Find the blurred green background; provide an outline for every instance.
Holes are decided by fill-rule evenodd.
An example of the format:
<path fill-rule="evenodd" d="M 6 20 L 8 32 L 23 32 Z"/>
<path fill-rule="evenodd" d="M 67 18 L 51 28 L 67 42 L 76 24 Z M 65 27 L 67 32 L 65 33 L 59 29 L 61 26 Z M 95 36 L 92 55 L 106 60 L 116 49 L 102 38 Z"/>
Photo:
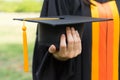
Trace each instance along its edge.
<path fill-rule="evenodd" d="M 32 66 L 32 60 L 34 45 L 36 32 L 36 28 L 37 24 L 35 23 L 26 22 L 27 30 L 28 47 L 29 55 L 29 71 L 28 73 L 24 72 L 23 67 L 23 57 L 22 40 L 22 22 L 18 21 L 14 21 L 13 18 L 18 18 L 35 17 L 39 17 L 43 1 L 44 0 L 0 0 L 0 80 L 32 80 L 32 74 L 31 70 Z"/>
<path fill-rule="evenodd" d="M 44 0 L 0 0 L 0 11 L 5 12 L 39 12 L 42 6 L 39 5 L 42 5 L 42 1 Z"/>

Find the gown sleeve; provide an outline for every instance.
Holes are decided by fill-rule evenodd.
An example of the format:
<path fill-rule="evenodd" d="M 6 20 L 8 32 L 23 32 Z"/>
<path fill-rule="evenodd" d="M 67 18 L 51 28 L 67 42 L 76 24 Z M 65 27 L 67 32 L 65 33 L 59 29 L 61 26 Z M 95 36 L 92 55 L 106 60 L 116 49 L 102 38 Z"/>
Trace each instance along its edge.
<path fill-rule="evenodd" d="M 48 51 L 48 46 L 42 45 L 39 44 L 39 33 L 42 26 L 43 25 L 38 24 L 37 28 L 37 32 L 35 45 L 33 59 L 32 69 L 33 71 L 32 70 L 33 76 L 33 80 L 81 80 L 81 63 L 80 65 L 81 60 L 81 56 L 79 56 L 74 59 L 69 60 L 65 61 L 59 61 L 54 58 Z M 69 15 L 73 15 L 73 14 L 77 8 L 80 4 L 80 0 L 44 0 L 42 11 L 40 16 L 42 17 L 51 16 L 56 16 Z M 72 4 L 74 4 L 71 6 L 69 5 Z M 75 4 L 77 4 L 77 5 L 73 5 Z"/>

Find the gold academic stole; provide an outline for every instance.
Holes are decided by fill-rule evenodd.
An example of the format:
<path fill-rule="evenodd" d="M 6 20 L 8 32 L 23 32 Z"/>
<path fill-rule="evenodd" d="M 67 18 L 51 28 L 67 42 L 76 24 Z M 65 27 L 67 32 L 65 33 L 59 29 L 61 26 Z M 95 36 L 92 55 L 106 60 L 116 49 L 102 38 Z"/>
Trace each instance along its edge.
<path fill-rule="evenodd" d="M 91 73 L 91 80 L 120 80 L 118 79 L 119 77 L 119 71 L 118 73 L 119 69 L 119 43 L 120 27 L 119 29 L 120 25 L 120 22 L 118 9 L 116 4 L 115 0 L 114 1 L 104 2 L 106 3 L 101 3 L 91 0 L 92 3 L 96 5 L 92 5 L 90 6 L 91 8 L 91 13 L 92 17 L 103 18 L 113 18 L 113 21 L 96 22 L 93 22 L 92 25 L 92 63 L 91 70 L 92 68 Z"/>

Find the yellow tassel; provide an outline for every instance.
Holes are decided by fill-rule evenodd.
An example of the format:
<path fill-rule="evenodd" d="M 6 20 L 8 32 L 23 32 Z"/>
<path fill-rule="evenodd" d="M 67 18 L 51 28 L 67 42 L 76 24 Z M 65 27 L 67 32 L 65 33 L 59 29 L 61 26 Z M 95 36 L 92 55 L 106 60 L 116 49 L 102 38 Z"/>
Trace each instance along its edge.
<path fill-rule="evenodd" d="M 27 72 L 29 71 L 29 67 L 28 69 L 29 66 L 28 57 L 28 52 L 27 39 L 26 31 L 25 20 L 56 20 L 60 18 L 25 18 L 23 21 L 22 32 L 23 30 L 23 49 L 24 63 L 24 71 Z"/>
<path fill-rule="evenodd" d="M 29 68 L 28 70 L 29 63 L 28 65 L 28 52 L 27 39 L 26 30 L 25 21 L 23 21 L 23 25 L 22 29 L 23 33 L 23 47 L 24 59 L 24 71 L 27 72 L 28 72 Z"/>

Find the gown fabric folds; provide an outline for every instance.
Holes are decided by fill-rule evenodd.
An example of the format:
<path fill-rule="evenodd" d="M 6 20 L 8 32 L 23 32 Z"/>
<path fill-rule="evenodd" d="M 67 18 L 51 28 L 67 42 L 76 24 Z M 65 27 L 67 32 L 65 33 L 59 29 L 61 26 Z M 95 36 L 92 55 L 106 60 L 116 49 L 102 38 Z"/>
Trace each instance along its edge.
<path fill-rule="evenodd" d="M 32 74 L 33 72 L 33 80 L 92 80 L 91 75 L 91 69 L 92 51 L 92 30 L 92 23 L 88 23 L 84 24 L 84 31 L 81 38 L 82 40 L 82 54 L 78 56 L 75 58 L 65 61 L 60 61 L 54 58 L 48 51 L 49 46 L 51 41 L 55 42 L 56 45 L 58 45 L 58 43 L 54 41 L 57 35 L 57 39 L 63 33 L 65 33 L 65 27 L 59 28 L 52 27 L 44 25 L 38 24 L 37 29 L 36 39 L 33 58 L 33 63 L 32 65 L 33 69 Z M 72 15 L 88 16 L 92 16 L 91 15 L 90 5 L 85 4 L 82 0 L 44 0 L 44 2 L 41 14 L 40 16 L 42 17 L 53 16 Z M 118 6 L 118 10 L 120 13 L 120 1 L 118 0 L 116 0 L 117 8 Z M 100 2 L 106 2 L 106 0 L 97 0 Z M 82 25 L 77 25 L 80 26 Z M 79 28 L 78 29 L 79 31 Z"/>

